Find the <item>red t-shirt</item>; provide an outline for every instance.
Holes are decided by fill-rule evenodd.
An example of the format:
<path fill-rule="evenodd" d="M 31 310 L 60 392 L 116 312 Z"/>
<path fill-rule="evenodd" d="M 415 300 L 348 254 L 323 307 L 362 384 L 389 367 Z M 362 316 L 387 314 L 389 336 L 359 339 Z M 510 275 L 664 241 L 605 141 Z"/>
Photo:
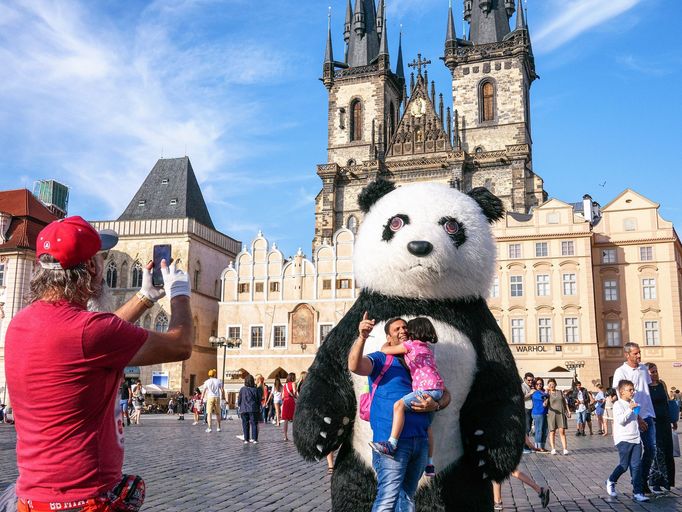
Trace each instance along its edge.
<path fill-rule="evenodd" d="M 111 314 L 87 312 L 83 307 L 64 301 L 53 303 L 38 301 L 19 312 L 12 320 L 7 329 L 5 348 L 6 377 L 16 420 L 18 478 L 16 492 L 19 497 L 44 502 L 80 500 L 96 496 L 112 488 L 122 478 L 123 448 L 123 427 L 117 396 L 123 369 L 147 339 L 147 332 Z"/>

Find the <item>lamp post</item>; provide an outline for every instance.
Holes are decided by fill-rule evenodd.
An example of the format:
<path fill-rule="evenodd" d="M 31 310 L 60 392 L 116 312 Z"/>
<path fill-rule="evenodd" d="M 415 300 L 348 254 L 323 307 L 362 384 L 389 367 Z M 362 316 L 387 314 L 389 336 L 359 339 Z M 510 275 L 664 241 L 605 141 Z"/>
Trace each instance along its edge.
<path fill-rule="evenodd" d="M 568 361 L 565 363 L 565 367 L 570 370 L 573 370 L 574 374 L 574 385 L 576 381 L 577 383 L 577 369 L 579 368 L 583 368 L 585 365 L 585 361 Z"/>
<path fill-rule="evenodd" d="M 230 338 L 210 336 L 209 338 L 209 342 L 213 348 L 217 348 L 222 347 L 223 349 L 222 381 L 224 382 L 225 378 L 226 354 L 226 348 L 239 348 L 241 345 L 241 338 Z"/>

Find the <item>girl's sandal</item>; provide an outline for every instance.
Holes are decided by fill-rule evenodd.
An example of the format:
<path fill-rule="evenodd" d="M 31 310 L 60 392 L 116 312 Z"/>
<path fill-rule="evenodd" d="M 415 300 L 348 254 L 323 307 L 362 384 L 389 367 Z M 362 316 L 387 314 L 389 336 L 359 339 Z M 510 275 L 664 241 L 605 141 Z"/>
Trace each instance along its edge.
<path fill-rule="evenodd" d="M 334 471 L 334 467 L 328 467 L 327 472 L 328 475 L 332 475 Z"/>
<path fill-rule="evenodd" d="M 494 505 L 494 510 L 497 511 L 502 511 L 503 509 L 503 503 L 501 502 L 495 502 Z"/>

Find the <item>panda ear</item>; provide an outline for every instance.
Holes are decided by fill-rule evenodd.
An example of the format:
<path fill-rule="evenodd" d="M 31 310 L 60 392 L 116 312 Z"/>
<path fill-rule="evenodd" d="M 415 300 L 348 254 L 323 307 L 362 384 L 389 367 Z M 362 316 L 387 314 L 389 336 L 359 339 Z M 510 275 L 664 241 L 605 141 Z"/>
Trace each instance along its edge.
<path fill-rule="evenodd" d="M 471 197 L 478 203 L 487 219 L 491 224 L 504 217 L 504 209 L 502 201 L 485 187 L 478 187 L 471 190 L 468 194 Z"/>
<path fill-rule="evenodd" d="M 380 178 L 368 184 L 360 193 L 358 197 L 358 205 L 363 213 L 368 213 L 373 204 L 377 202 L 380 198 L 396 189 L 394 182 Z"/>

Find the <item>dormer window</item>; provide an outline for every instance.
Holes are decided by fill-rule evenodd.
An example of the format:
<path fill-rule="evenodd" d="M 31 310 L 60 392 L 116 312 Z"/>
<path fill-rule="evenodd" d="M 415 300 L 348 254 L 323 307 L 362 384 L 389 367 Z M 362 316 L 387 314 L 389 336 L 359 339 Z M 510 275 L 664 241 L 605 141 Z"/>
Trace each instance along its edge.
<path fill-rule="evenodd" d="M 162 179 L 161 183 L 162 185 L 166 185 L 169 184 L 169 179 L 167 178 L 163 178 L 165 179 Z"/>
<path fill-rule="evenodd" d="M 144 207 L 146 204 L 146 200 L 139 200 L 138 205 L 140 207 Z"/>
<path fill-rule="evenodd" d="M 170 201 L 170 205 L 176 205 L 178 201 L 177 198 L 172 198 Z"/>

